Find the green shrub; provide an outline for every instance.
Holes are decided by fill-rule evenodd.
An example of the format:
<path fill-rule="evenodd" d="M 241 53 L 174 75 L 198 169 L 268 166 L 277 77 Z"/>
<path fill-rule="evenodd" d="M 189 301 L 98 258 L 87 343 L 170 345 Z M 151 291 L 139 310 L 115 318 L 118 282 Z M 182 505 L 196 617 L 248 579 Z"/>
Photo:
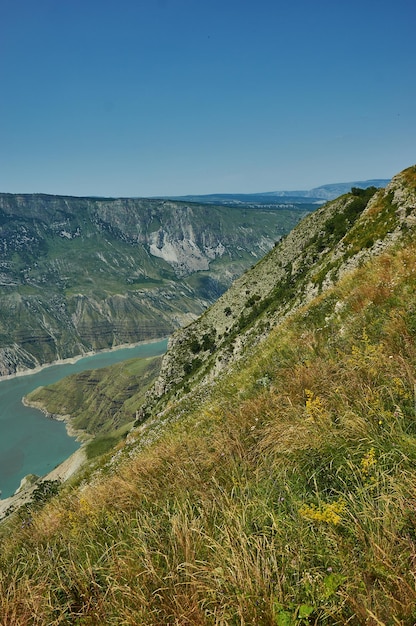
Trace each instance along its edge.
<path fill-rule="evenodd" d="M 97 457 L 102 455 L 108 452 L 115 446 L 118 441 L 118 438 L 113 436 L 107 436 L 103 437 L 98 437 L 93 440 L 88 444 L 86 448 L 87 458 L 90 460 Z"/>

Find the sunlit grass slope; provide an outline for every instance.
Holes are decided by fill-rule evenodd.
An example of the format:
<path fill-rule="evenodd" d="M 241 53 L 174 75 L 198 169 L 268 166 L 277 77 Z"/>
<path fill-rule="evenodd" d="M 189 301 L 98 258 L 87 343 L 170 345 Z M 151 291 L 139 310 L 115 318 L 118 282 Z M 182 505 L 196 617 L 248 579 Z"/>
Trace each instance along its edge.
<path fill-rule="evenodd" d="M 41 509 L 26 509 L 3 526 L 0 563 L 0 616 L 4 626 L 26 624 L 72 624 L 285 626 L 299 624 L 399 625 L 412 626 L 416 621 L 416 405 L 415 393 L 416 335 L 416 239 L 411 227 L 387 248 L 344 275 L 330 287 L 290 315 L 212 384 L 198 387 L 167 405 L 158 419 L 134 431 L 112 459 L 105 460 L 99 472 L 64 490 Z"/>

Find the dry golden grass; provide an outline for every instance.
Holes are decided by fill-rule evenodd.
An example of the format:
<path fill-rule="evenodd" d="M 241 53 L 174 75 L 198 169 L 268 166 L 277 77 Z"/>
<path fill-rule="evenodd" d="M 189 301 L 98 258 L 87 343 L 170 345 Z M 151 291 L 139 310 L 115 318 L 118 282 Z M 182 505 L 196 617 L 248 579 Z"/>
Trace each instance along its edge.
<path fill-rule="evenodd" d="M 164 416 L 175 418 L 152 444 L 82 487 L 68 488 L 38 511 L 22 511 L 2 533 L 0 564 L 0 624 L 100 624 L 274 626 L 293 624 L 413 626 L 416 620 L 416 420 L 414 390 L 416 357 L 415 338 L 416 328 L 415 249 L 411 245 L 405 250 L 387 253 L 362 268 L 281 325 L 239 369 L 224 377 L 197 407 L 179 403 L 180 417 L 172 407 Z"/>

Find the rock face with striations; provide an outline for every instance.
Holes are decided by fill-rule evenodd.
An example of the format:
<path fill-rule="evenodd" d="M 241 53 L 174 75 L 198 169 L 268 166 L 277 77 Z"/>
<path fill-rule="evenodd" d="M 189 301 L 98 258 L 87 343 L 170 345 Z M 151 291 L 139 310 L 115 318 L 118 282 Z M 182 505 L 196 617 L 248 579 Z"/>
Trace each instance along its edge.
<path fill-rule="evenodd" d="M 404 238 L 410 230 L 416 228 L 416 166 L 412 166 L 395 176 L 385 189 L 369 188 L 365 190 L 358 188 L 326 204 L 307 216 L 281 241 L 252 268 L 236 279 L 230 288 L 195 322 L 179 330 L 170 338 L 168 351 L 163 358 L 160 375 L 150 392 L 140 414 L 142 420 L 157 407 L 160 412 L 177 389 L 183 390 L 184 381 L 191 388 L 195 382 L 208 383 L 235 362 L 248 347 L 257 343 L 292 312 L 328 289 L 343 275 Z"/>
<path fill-rule="evenodd" d="M 225 291 L 234 279 L 268 251 L 302 216 L 302 211 L 262 210 L 210 206 L 163 200 L 78 198 L 37 194 L 27 195 L 0 194 L 0 376 L 90 351 L 166 336 L 192 320 Z"/>

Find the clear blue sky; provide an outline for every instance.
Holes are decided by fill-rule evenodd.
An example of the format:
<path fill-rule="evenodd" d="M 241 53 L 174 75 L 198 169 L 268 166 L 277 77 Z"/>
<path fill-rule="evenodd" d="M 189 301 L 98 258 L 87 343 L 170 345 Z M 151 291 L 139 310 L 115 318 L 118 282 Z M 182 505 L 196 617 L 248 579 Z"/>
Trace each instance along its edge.
<path fill-rule="evenodd" d="M 308 188 L 327 183 L 390 177 L 416 161 L 416 4 L 412 0 L 89 0 L 0 0 L 0 191 L 112 196 L 142 196 L 224 192 L 249 192 Z"/>

